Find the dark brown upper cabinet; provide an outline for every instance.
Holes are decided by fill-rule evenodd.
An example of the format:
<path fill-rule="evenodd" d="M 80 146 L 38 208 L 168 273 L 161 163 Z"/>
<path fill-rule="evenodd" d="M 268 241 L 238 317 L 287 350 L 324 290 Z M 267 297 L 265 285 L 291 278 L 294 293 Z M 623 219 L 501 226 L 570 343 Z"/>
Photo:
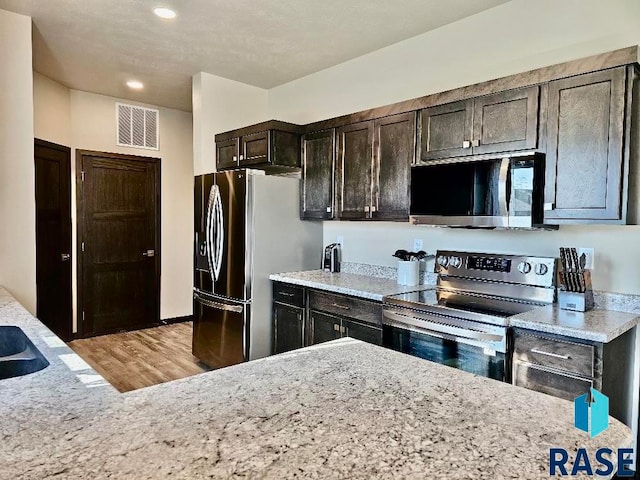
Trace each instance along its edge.
<path fill-rule="evenodd" d="M 215 135 L 217 158 L 216 156 L 217 170 L 223 170 L 237 168 L 260 168 L 278 170 L 283 170 L 300 167 L 300 140 L 301 126 L 278 121 L 268 121 L 263 123 L 228 132 Z"/>
<path fill-rule="evenodd" d="M 624 223 L 626 219 L 626 201 L 623 194 L 625 182 L 625 158 L 627 154 L 624 149 L 625 117 L 626 75 L 625 66 L 550 82 L 549 87 L 549 99 L 545 191 L 545 223 Z"/>
<path fill-rule="evenodd" d="M 421 111 L 420 132 L 420 159 L 425 162 L 438 159 L 535 149 L 538 145 L 539 86 L 534 86 L 470 99 L 425 109 Z"/>
<path fill-rule="evenodd" d="M 231 169 L 238 167 L 239 147 L 240 144 L 239 137 L 224 141 L 216 142 L 216 154 L 217 170 Z"/>
<path fill-rule="evenodd" d="M 335 148 L 335 129 L 329 129 L 304 135 L 302 139 L 302 171 L 301 194 L 301 219 L 334 219 L 334 182 Z"/>
<path fill-rule="evenodd" d="M 342 219 L 359 219 L 370 218 L 372 202 L 373 158 L 373 143 L 374 121 L 366 121 L 338 128 L 336 133 L 338 138 L 338 163 L 337 167 L 338 203 L 338 217 Z"/>
<path fill-rule="evenodd" d="M 409 210 L 409 194 L 410 168 L 415 159 L 416 127 L 416 112 L 409 112 L 379 119 L 374 122 L 374 202 L 371 216 L 376 219 L 385 220 L 408 220 Z"/>
<path fill-rule="evenodd" d="M 410 167 L 415 158 L 416 120 L 415 111 L 351 125 L 337 129 L 338 145 L 338 164 L 337 173 L 338 195 L 338 218 L 345 219 L 407 220 L 409 207 L 409 187 Z"/>

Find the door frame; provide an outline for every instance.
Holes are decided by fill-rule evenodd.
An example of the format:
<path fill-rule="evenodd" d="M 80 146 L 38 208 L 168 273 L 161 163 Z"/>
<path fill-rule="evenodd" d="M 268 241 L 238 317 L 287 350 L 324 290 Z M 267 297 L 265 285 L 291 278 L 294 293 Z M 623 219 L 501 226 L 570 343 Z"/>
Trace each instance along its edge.
<path fill-rule="evenodd" d="M 158 303 L 157 308 L 158 315 L 153 325 L 160 325 L 161 275 L 161 158 L 80 149 L 76 149 L 76 257 L 77 265 L 76 274 L 77 296 L 77 308 L 76 312 L 77 326 L 76 338 L 85 338 L 90 335 L 85 331 L 85 324 L 82 316 L 84 301 L 84 285 L 83 281 L 84 267 L 81 246 L 84 239 L 83 235 L 85 223 L 83 165 L 84 157 L 101 157 L 116 160 L 122 160 L 152 163 L 156 164 L 155 187 L 156 195 L 155 202 L 156 210 L 155 235 L 156 241 L 155 260 L 155 273 Z M 137 329 L 141 327 L 133 327 Z"/>
<path fill-rule="evenodd" d="M 73 226 L 72 211 L 71 170 L 71 148 L 63 145 L 37 138 L 34 138 L 34 169 L 36 160 L 35 151 L 36 146 L 59 151 L 66 155 L 66 163 L 63 174 L 68 180 L 68 205 L 69 223 L 64 228 L 68 228 L 69 252 L 70 254 L 73 246 L 72 224 Z M 69 298 L 67 299 L 69 307 L 68 329 L 65 333 L 68 335 L 63 340 L 68 341 L 74 339 L 73 326 L 73 269 L 71 264 L 68 277 L 69 287 Z M 39 288 L 36 284 L 36 300 L 40 299 L 38 293 Z M 38 271 L 37 256 L 36 257 L 36 272 Z M 36 314 L 38 309 L 38 300 L 36 303 Z M 37 229 L 37 218 L 35 227 Z M 37 208 L 37 198 L 36 201 L 36 210 Z M 36 175 L 34 170 L 34 179 Z"/>

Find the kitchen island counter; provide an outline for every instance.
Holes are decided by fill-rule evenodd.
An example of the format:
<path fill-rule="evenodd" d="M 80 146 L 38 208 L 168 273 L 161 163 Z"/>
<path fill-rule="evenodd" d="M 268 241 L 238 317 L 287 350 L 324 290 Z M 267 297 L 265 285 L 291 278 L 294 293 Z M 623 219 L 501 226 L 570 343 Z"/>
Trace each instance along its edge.
<path fill-rule="evenodd" d="M 573 427 L 573 403 L 481 377 L 347 338 L 124 394 L 120 394 L 96 380 L 94 388 L 54 358 L 51 366 L 36 374 L 0 382 L 1 480 L 52 478 L 79 479 L 128 478 L 134 479 L 261 478 L 407 478 L 454 479 L 548 478 L 548 459 L 550 447 L 565 447 L 572 455 L 579 446 L 592 452 L 603 445 L 612 448 L 632 445 L 631 431 L 612 417 L 609 429 L 594 439 Z M 19 324 L 30 336 L 47 357 L 66 353 L 61 345 L 57 354 L 40 339 L 51 334 L 0 289 L 0 324 Z"/>

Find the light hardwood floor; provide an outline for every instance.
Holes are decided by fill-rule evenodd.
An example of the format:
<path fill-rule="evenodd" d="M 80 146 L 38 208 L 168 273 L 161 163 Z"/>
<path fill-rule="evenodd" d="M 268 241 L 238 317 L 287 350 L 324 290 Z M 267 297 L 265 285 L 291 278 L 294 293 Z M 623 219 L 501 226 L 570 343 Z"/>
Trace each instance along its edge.
<path fill-rule="evenodd" d="M 121 392 L 125 392 L 202 373 L 210 370 L 191 354 L 192 322 L 186 322 L 127 332 L 107 335 L 71 341 L 68 345 L 108 381 Z"/>

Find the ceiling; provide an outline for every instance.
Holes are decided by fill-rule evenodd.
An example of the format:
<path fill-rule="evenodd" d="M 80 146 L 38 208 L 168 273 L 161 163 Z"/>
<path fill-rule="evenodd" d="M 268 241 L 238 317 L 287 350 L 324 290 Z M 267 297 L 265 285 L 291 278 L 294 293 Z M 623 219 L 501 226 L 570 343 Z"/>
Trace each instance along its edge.
<path fill-rule="evenodd" d="M 466 17 L 503 3 L 507 0 L 324 0 L 0 0 L 0 8 L 33 17 L 34 66 L 35 70 L 71 88 L 191 111 L 191 76 L 201 71 L 263 88 L 271 88 Z M 179 14 L 174 20 L 163 20 L 152 14 L 155 6 L 169 6 Z M 142 91 L 131 92 L 123 83 L 134 78 L 146 85 Z"/>

